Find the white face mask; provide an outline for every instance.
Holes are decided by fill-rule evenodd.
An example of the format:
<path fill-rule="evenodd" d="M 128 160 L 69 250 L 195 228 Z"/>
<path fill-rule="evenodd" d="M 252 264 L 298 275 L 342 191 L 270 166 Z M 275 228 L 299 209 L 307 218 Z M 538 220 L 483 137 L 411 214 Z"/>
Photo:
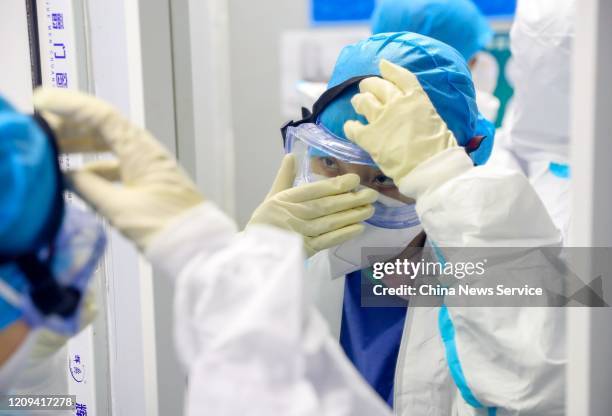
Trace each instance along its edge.
<path fill-rule="evenodd" d="M 383 228 L 368 223 L 364 223 L 365 228 L 363 233 L 356 237 L 337 246 L 318 253 L 309 260 L 309 268 L 329 276 L 333 279 L 343 276 L 352 272 L 372 266 L 367 259 L 363 258 L 362 248 L 374 249 L 378 258 L 390 259 L 400 254 L 423 230 L 420 223 L 404 228 Z M 390 207 L 403 205 L 404 204 L 383 195 L 379 195 L 378 201 Z"/>
<path fill-rule="evenodd" d="M 418 225 L 404 229 L 389 229 L 377 227 L 370 224 L 365 223 L 365 229 L 363 233 L 355 238 L 330 249 L 324 251 L 320 253 L 325 257 L 325 261 L 328 265 L 329 275 L 333 278 L 340 277 L 352 272 L 372 266 L 368 260 L 363 258 L 362 251 L 363 248 L 376 248 L 375 252 L 378 258 L 390 259 L 400 254 L 423 230 L 422 226 Z"/>
<path fill-rule="evenodd" d="M 0 393 L 4 394 L 10 392 L 13 383 L 18 379 L 21 372 L 28 360 L 33 346 L 35 342 L 38 331 L 32 330 L 18 348 L 5 363 L 0 366 Z"/>
<path fill-rule="evenodd" d="M 398 226 L 385 227 L 371 224 L 366 222 L 364 232 L 356 237 L 335 247 L 319 252 L 309 260 L 308 266 L 310 270 L 330 276 L 332 279 L 340 277 L 352 272 L 372 266 L 366 259 L 362 259 L 362 248 L 374 248 L 378 258 L 390 259 L 400 254 L 423 230 L 414 211 L 412 211 L 412 218 L 402 215 L 399 220 L 411 225 L 401 228 L 389 228 Z M 394 199 L 379 193 L 377 203 L 389 208 L 398 208 L 406 206 L 406 203 Z M 389 211 L 391 215 L 382 215 L 377 221 L 381 224 L 397 224 L 398 218 L 394 218 L 393 211 Z M 311 180 L 321 180 L 327 178 L 321 175 L 311 174 Z M 358 189 L 365 188 L 361 185 Z"/>

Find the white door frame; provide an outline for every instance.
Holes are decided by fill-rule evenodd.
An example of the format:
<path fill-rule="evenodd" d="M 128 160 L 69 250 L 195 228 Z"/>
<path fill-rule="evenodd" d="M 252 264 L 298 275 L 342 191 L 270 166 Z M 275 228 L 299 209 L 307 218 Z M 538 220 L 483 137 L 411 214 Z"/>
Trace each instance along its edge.
<path fill-rule="evenodd" d="M 612 154 L 612 118 L 610 114 L 612 107 L 612 45 L 612 1 L 606 0 L 576 0 L 577 14 L 575 42 L 573 46 L 572 87 L 572 134 L 571 157 L 573 196 L 573 221 L 569 245 L 584 247 L 612 247 L 612 164 L 609 159 Z M 568 313 L 568 325 L 567 414 L 573 416 L 596 415 L 609 415 L 612 408 L 612 362 L 609 355 L 612 350 L 612 310 L 569 308 Z M 607 280 L 603 282 L 606 299 L 611 299 L 610 288 L 612 281 Z"/>

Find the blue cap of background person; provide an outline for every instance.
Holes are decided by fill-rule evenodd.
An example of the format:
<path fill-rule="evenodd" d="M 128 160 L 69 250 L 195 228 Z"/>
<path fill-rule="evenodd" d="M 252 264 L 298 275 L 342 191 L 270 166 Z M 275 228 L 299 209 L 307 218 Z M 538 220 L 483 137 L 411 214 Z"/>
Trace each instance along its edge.
<path fill-rule="evenodd" d="M 478 149 L 470 154 L 475 164 L 480 165 L 487 161 L 492 149 L 494 137 L 494 126 L 480 115 L 476 104 L 475 91 L 467 64 L 460 54 L 453 48 L 439 41 L 416 33 L 405 32 L 379 34 L 344 48 L 337 61 L 328 88 L 333 87 L 353 77 L 372 74 L 379 75 L 379 61 L 384 58 L 414 73 L 439 114 L 456 137 L 459 145 L 467 146 L 475 136 L 486 136 Z M 344 122 L 352 119 L 367 123 L 366 119 L 355 112 L 350 102 L 351 97 L 358 92 L 358 87 L 354 86 L 346 91 L 327 106 L 320 115 L 318 122 L 342 140 L 347 140 L 343 130 Z"/>
<path fill-rule="evenodd" d="M 39 241 L 54 216 L 58 215 L 56 203 L 57 193 L 61 192 L 58 175 L 56 155 L 49 138 L 33 117 L 18 112 L 0 96 L 0 257 L 18 256 L 30 251 L 38 244 L 43 242 Z"/>
<path fill-rule="evenodd" d="M 474 3 L 470 0 L 378 0 L 372 19 L 372 33 L 401 32 L 407 31 L 414 32 L 434 38 L 450 45 L 459 51 L 467 61 L 486 46 L 491 40 L 493 33 L 486 19 Z"/>

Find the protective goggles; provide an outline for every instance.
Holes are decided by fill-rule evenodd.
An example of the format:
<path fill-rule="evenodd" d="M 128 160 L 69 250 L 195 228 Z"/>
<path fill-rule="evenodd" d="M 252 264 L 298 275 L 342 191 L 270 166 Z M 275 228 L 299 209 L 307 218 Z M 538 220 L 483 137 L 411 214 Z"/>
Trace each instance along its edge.
<path fill-rule="evenodd" d="M 106 239 L 103 229 L 94 215 L 73 207 L 66 207 L 62 223 L 53 241 L 48 245 L 16 262 L 7 263 L 0 265 L 0 302 L 11 308 L 32 327 L 44 327 L 61 334 L 71 335 L 79 330 L 81 308 L 84 294 L 95 271 L 98 262 L 104 251 Z"/>
<path fill-rule="evenodd" d="M 377 227 L 392 229 L 410 228 L 420 223 L 416 213 L 414 201 L 408 199 L 401 195 L 392 180 L 383 174 L 367 152 L 355 144 L 338 137 L 317 122 L 319 115 L 324 108 L 347 89 L 371 75 L 352 78 L 341 84 L 326 91 L 315 104 L 312 112 L 302 108 L 304 119 L 287 123 L 281 129 L 286 153 L 295 154 L 297 166 L 296 185 L 354 172 L 360 176 L 362 185 L 379 191 L 379 198 L 374 204 L 375 214 L 366 222 Z"/>
<path fill-rule="evenodd" d="M 14 253 L 0 252 L 0 305 L 6 310 L 16 311 L 33 327 L 44 326 L 61 333 L 70 334 L 77 331 L 84 291 L 104 250 L 106 239 L 102 228 L 95 216 L 65 204 L 63 178 L 58 161 L 53 166 L 57 184 L 52 203 L 51 212 L 37 238 L 26 251 Z M 38 125 L 51 145 L 54 160 L 57 161 L 59 154 L 52 131 L 42 118 L 33 115 L 32 122 Z"/>

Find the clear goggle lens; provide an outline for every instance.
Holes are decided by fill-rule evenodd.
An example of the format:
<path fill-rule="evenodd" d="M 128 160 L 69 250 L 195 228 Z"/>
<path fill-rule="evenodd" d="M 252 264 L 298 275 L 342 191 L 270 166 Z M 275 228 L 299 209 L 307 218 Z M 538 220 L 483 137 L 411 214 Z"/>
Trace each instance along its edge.
<path fill-rule="evenodd" d="M 384 175 L 376 165 L 368 153 L 353 143 L 338 138 L 322 126 L 312 123 L 307 123 L 294 127 L 289 127 L 287 131 L 285 151 L 295 155 L 297 167 L 296 185 L 351 173 L 359 174 L 362 186 L 369 187 L 379 192 L 379 199 L 374 203 L 375 211 L 374 215 L 366 222 L 376 227 L 395 229 L 408 228 L 418 225 L 420 222 L 416 213 L 414 201 L 403 196 L 399 191 L 391 179 Z"/>
<path fill-rule="evenodd" d="M 67 206 L 61 227 L 50 248 L 41 249 L 39 253 L 39 259 L 50 259 L 51 268 L 55 278 L 62 286 L 71 287 L 79 292 L 84 293 L 96 269 L 98 262 L 104 251 L 106 240 L 103 228 L 94 215 L 71 206 Z M 44 316 L 38 309 L 29 295 L 27 279 L 13 262 L 0 267 L 0 302 L 4 302 L 19 312 L 25 321 L 32 327 L 45 327 L 60 334 L 71 335 L 78 331 L 80 323 L 80 308 L 77 308 L 76 314 L 67 318 L 62 318 L 56 315 Z"/>

